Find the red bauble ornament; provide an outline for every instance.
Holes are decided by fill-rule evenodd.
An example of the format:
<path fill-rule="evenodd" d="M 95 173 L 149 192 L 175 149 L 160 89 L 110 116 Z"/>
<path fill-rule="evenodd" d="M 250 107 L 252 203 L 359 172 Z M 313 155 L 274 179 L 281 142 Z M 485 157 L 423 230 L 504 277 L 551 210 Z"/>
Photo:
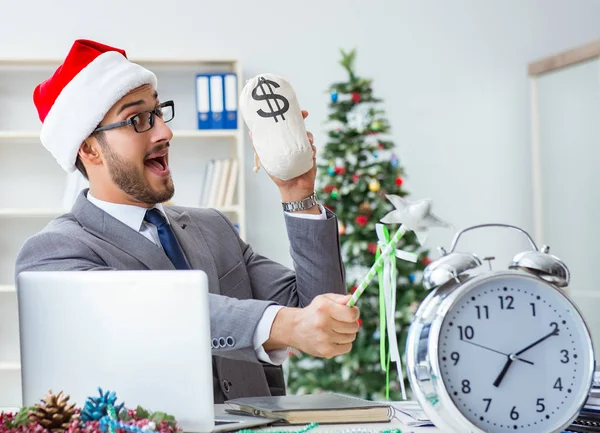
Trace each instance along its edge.
<path fill-rule="evenodd" d="M 384 149 L 385 145 L 382 143 L 378 143 L 378 147 L 381 149 Z"/>
<path fill-rule="evenodd" d="M 401 177 L 397 177 L 395 181 L 395 182 L 397 186 L 401 186 L 403 183 L 403 179 Z"/>
<path fill-rule="evenodd" d="M 358 174 L 354 174 L 352 178 L 352 180 L 354 183 L 358 182 L 359 178 L 360 178 Z"/>
<path fill-rule="evenodd" d="M 332 192 L 335 188 L 335 186 L 333 185 L 325 185 L 323 188 L 323 192 L 326 193 Z"/>
<path fill-rule="evenodd" d="M 352 101 L 355 103 L 359 103 L 361 101 L 361 97 L 359 93 L 357 92 L 353 92 L 352 95 Z"/>
<path fill-rule="evenodd" d="M 371 242 L 371 243 L 368 244 L 368 251 L 372 254 L 376 254 L 378 248 L 376 243 Z"/>
<path fill-rule="evenodd" d="M 355 284 L 353 287 L 352 285 L 351 292 L 353 295 L 357 289 L 357 287 Z"/>
<path fill-rule="evenodd" d="M 358 318 L 360 319 L 357 319 L 357 323 L 359 327 L 361 327 L 363 323 L 362 319 Z"/>
<path fill-rule="evenodd" d="M 325 208 L 329 210 L 329 211 L 333 213 L 335 212 L 333 207 L 329 205 L 324 205 Z"/>
<path fill-rule="evenodd" d="M 360 226 L 364 226 L 367 224 L 368 220 L 368 218 L 364 215 L 360 215 L 355 218 L 355 222 Z"/>
<path fill-rule="evenodd" d="M 428 258 L 430 257 L 424 257 L 422 261 L 425 266 L 428 266 L 432 261 Z"/>
<path fill-rule="evenodd" d="M 345 167 L 335 167 L 335 173 L 338 175 L 344 174 L 345 172 Z"/>

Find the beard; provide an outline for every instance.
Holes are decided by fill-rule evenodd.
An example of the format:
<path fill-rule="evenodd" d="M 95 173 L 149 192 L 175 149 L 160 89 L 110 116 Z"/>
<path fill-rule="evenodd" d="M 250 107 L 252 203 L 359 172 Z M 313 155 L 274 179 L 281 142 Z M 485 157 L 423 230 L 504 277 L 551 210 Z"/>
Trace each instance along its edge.
<path fill-rule="evenodd" d="M 100 140 L 102 145 L 106 161 L 109 174 L 113 182 L 124 192 L 137 201 L 147 204 L 151 204 L 162 203 L 171 199 L 174 194 L 174 187 L 171 175 L 165 183 L 165 188 L 161 191 L 154 190 L 148 181 L 139 170 L 137 166 L 132 162 L 125 161 L 111 149 L 110 145 L 104 140 Z"/>

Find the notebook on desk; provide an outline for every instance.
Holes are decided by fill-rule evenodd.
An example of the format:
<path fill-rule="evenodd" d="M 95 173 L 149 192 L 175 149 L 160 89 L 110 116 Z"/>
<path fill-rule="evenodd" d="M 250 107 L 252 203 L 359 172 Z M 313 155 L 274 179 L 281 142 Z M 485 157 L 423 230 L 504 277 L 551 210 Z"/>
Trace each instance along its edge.
<path fill-rule="evenodd" d="M 318 394 L 283 396 L 251 397 L 230 400 L 225 402 L 228 407 L 227 411 L 231 413 L 244 413 L 281 420 L 289 424 L 303 424 L 314 422 L 322 424 L 335 423 L 359 423 L 388 422 L 392 420 L 393 410 L 389 405 L 370 401 L 335 393 L 322 393 Z"/>

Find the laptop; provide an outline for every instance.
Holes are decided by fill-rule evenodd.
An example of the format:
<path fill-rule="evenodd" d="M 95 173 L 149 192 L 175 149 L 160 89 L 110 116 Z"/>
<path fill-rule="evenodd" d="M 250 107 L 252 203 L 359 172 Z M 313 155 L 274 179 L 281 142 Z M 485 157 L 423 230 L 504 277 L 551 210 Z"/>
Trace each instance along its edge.
<path fill-rule="evenodd" d="M 30 406 L 40 401 L 49 390 L 69 395 L 78 407 L 83 407 L 88 396 L 98 396 L 98 387 L 117 393 L 117 404 L 124 402 L 126 407 L 135 408 L 139 405 L 151 411 L 161 411 L 174 415 L 180 426 L 186 432 L 211 432 L 215 427 L 211 350 L 208 279 L 203 271 L 116 271 L 24 272 L 17 277 L 17 285 L 21 351 L 23 404 Z"/>

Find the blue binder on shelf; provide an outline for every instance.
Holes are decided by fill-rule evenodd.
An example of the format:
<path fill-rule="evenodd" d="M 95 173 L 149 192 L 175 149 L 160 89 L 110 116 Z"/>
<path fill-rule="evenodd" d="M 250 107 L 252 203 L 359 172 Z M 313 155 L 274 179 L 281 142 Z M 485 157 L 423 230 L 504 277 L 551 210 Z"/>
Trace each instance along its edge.
<path fill-rule="evenodd" d="M 211 120 L 211 129 L 224 129 L 224 93 L 223 74 L 212 74 L 209 79 L 210 85 L 210 110 L 212 115 Z"/>
<path fill-rule="evenodd" d="M 196 74 L 196 94 L 198 125 L 198 129 L 237 129 L 238 125 L 237 105 L 238 101 L 237 76 L 233 73 L 212 73 L 208 74 Z"/>
<path fill-rule="evenodd" d="M 212 114 L 210 108 L 210 83 L 209 85 L 210 74 L 197 74 L 196 79 L 196 99 L 198 122 L 198 129 L 212 129 L 211 122 Z"/>
<path fill-rule="evenodd" d="M 226 73 L 224 76 L 224 94 L 225 108 L 225 129 L 238 129 L 238 120 L 237 111 L 238 97 L 237 76 L 233 73 Z"/>

